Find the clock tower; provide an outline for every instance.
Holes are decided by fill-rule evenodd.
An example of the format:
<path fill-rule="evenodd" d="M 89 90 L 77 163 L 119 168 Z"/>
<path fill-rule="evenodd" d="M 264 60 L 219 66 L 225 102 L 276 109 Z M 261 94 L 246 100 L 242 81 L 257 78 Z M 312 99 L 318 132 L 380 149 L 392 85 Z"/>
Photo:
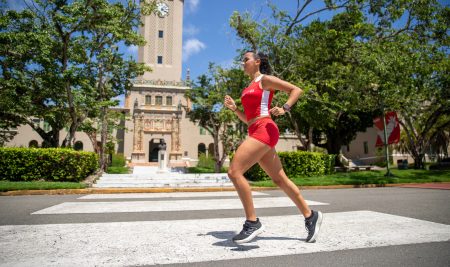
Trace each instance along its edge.
<path fill-rule="evenodd" d="M 189 104 L 185 97 L 185 93 L 189 88 L 185 82 L 181 80 L 182 66 L 182 42 L 183 0 L 157 0 L 157 8 L 155 12 L 146 16 L 142 15 L 141 20 L 143 24 L 140 28 L 140 34 L 146 39 L 146 44 L 138 48 L 138 62 L 145 64 L 152 69 L 133 81 L 133 86 L 125 96 L 125 112 L 129 113 L 132 119 L 125 122 L 125 128 L 129 130 L 125 134 L 125 144 L 131 144 L 124 147 L 124 155 L 131 155 L 131 164 L 146 164 L 150 165 L 162 162 L 161 157 L 161 147 L 168 147 L 163 157 L 168 166 L 174 166 L 180 163 L 183 154 L 182 141 L 185 137 L 181 133 L 186 125 L 192 127 L 191 123 L 183 115 L 183 106 L 188 106 Z"/>
<path fill-rule="evenodd" d="M 139 47 L 138 54 L 138 62 L 144 63 L 153 70 L 150 72 L 146 72 L 142 78 L 148 80 L 181 81 L 182 51 L 182 31 L 183 9 L 183 0 L 158 0 L 156 14 L 141 17 L 144 25 L 140 28 L 140 34 L 144 36 L 147 42 L 145 46 Z"/>

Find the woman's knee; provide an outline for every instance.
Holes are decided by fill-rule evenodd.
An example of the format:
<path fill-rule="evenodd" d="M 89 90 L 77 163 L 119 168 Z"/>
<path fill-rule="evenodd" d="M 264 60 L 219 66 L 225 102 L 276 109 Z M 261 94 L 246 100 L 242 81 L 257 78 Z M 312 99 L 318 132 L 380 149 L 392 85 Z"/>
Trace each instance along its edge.
<path fill-rule="evenodd" d="M 243 176 L 242 172 L 239 171 L 234 168 L 231 167 L 229 168 L 227 173 L 229 178 L 232 179 L 237 179 Z"/>
<path fill-rule="evenodd" d="M 278 186 L 281 187 L 287 184 L 288 180 L 288 178 L 282 175 L 276 175 L 278 176 L 271 177 L 273 182 Z"/>
<path fill-rule="evenodd" d="M 283 178 L 279 177 L 279 178 L 272 179 L 272 180 L 276 185 L 280 187 L 285 184 L 285 182 Z"/>

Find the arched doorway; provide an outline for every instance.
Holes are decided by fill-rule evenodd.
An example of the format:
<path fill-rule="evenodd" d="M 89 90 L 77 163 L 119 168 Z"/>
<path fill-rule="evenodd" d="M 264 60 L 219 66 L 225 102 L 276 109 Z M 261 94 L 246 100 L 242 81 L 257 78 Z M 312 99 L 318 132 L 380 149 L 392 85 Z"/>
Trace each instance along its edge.
<path fill-rule="evenodd" d="M 38 141 L 34 140 L 31 140 L 29 143 L 29 147 L 32 148 L 38 148 L 39 146 Z"/>
<path fill-rule="evenodd" d="M 74 145 L 74 150 L 81 151 L 83 151 L 83 143 L 80 141 L 76 141 Z"/>
<path fill-rule="evenodd" d="M 204 143 L 200 143 L 198 146 L 198 156 L 199 158 L 201 154 L 207 155 L 206 154 L 206 147 Z"/>
<path fill-rule="evenodd" d="M 160 143 L 160 139 L 152 139 L 149 144 L 149 162 L 158 162 L 158 151 L 159 151 L 158 147 Z"/>

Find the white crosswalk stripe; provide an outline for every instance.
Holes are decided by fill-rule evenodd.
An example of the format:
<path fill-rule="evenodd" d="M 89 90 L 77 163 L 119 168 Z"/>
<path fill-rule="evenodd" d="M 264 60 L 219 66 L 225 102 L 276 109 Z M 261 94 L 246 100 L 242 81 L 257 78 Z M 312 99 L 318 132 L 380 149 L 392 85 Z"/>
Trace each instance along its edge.
<path fill-rule="evenodd" d="M 119 266 L 185 263 L 298 254 L 431 242 L 441 242 L 450 240 L 450 225 L 441 224 L 399 216 L 369 211 L 351 211 L 349 212 L 325 213 L 320 235 L 317 243 L 307 243 L 303 241 L 307 234 L 304 228 L 303 218 L 299 215 L 277 216 L 265 216 L 260 219 L 267 230 L 252 242 L 242 245 L 236 245 L 229 240 L 240 229 L 244 218 L 220 218 L 177 220 L 114 222 L 28 225 L 0 225 L 0 266 Z M 64 203 L 35 212 L 32 214 L 53 214 L 59 216 L 76 213 L 114 213 L 127 211 L 137 212 L 222 209 L 243 209 L 238 198 L 221 199 L 217 197 L 232 196 L 231 192 L 220 192 L 220 194 L 190 193 L 178 193 L 172 196 L 162 194 L 153 196 L 139 195 L 95 195 L 81 197 L 83 201 Z M 293 205 L 287 197 L 270 197 L 266 194 L 254 194 L 260 196 L 253 199 L 256 207 L 289 207 Z M 169 198 L 214 197 L 209 199 L 191 199 L 140 201 L 133 201 L 137 199 L 159 197 Z M 87 202 L 83 200 L 114 199 L 116 202 Z M 308 201 L 312 205 L 328 205 L 327 203 Z"/>
<path fill-rule="evenodd" d="M 162 193 L 138 193 L 116 194 L 94 194 L 88 195 L 78 198 L 79 199 L 129 199 L 152 198 L 177 198 L 200 197 L 236 197 L 238 196 L 236 191 L 220 191 L 216 192 L 184 192 Z M 269 194 L 262 192 L 252 192 L 252 196 L 266 196 Z"/>
<path fill-rule="evenodd" d="M 33 214 L 59 214 L 82 213 L 105 213 L 128 212 L 141 212 L 164 211 L 209 210 L 230 209 L 239 209 L 243 207 L 239 199 L 208 199 L 204 200 L 182 200 L 158 201 L 156 206 L 154 201 L 141 201 L 119 202 L 67 202 L 57 205 L 32 213 Z M 254 204 L 255 208 L 286 207 L 296 206 L 288 197 L 270 197 L 268 198 L 254 198 Z M 306 201 L 310 205 L 328 205 L 324 203 L 312 201 Z"/>

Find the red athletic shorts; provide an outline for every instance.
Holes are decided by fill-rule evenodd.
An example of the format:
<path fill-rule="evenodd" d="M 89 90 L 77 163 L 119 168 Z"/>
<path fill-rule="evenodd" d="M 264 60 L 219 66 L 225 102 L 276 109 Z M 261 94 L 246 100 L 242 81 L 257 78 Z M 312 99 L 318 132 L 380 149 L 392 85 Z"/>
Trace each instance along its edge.
<path fill-rule="evenodd" d="M 249 136 L 258 140 L 270 146 L 271 147 L 275 147 L 279 139 L 279 131 L 277 126 L 273 120 L 269 117 L 265 118 L 262 118 L 257 120 L 249 126 L 248 130 L 248 134 Z"/>

